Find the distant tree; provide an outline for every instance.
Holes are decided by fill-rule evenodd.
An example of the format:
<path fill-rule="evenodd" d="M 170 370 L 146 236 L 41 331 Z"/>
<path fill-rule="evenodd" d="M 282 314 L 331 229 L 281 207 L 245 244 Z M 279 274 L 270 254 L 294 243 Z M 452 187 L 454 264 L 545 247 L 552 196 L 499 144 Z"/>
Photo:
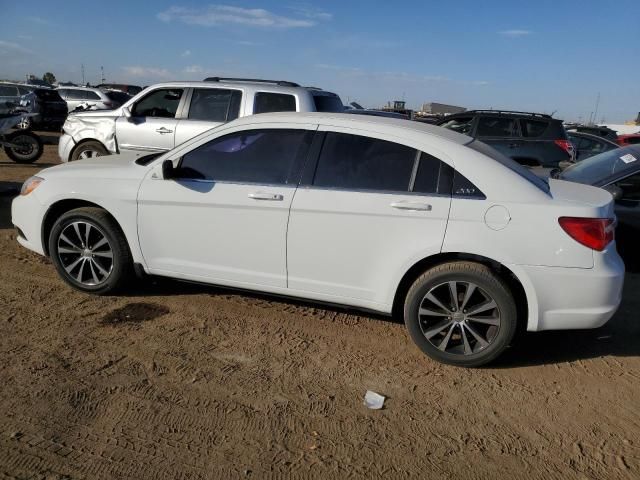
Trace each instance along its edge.
<path fill-rule="evenodd" d="M 56 82 L 56 78 L 54 74 L 50 72 L 46 72 L 43 76 L 42 80 L 52 85 L 53 84 Z"/>

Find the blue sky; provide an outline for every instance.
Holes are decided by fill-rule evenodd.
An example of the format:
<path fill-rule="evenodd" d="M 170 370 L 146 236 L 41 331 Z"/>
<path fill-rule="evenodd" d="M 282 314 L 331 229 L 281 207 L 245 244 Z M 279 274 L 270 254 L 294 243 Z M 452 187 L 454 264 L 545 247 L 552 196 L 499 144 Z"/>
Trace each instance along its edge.
<path fill-rule="evenodd" d="M 0 78 L 23 79 L 25 74 L 52 71 L 59 80 L 81 81 L 81 66 L 84 62 L 86 80 L 96 84 L 100 79 L 100 66 L 104 66 L 107 80 L 145 85 L 174 79 L 201 79 L 208 75 L 240 76 L 285 79 L 334 91 L 346 102 L 355 100 L 369 107 L 381 106 L 389 100 L 404 98 L 413 109 L 430 100 L 476 108 L 502 108 L 548 112 L 565 119 L 588 119 L 600 91 L 599 121 L 620 122 L 634 118 L 640 110 L 640 1 L 620 0 L 614 3 L 593 0 L 483 1 L 460 0 L 450 3 L 436 0 L 384 2 L 348 1 L 281 2 L 253 0 L 233 0 L 216 3 L 176 0 L 91 2 L 74 0 L 59 2 L 32 0 L 27 8 L 18 2 L 4 2 L 0 38 Z"/>

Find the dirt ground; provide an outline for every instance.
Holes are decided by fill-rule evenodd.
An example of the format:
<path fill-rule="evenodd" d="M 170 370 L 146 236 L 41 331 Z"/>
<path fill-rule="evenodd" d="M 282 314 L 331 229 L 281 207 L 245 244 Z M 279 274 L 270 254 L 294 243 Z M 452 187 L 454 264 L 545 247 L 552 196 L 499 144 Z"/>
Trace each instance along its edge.
<path fill-rule="evenodd" d="M 640 275 L 628 275 L 623 306 L 608 326 L 594 331 L 527 334 L 491 368 L 468 370 L 444 366 L 425 358 L 410 341 L 401 323 L 380 317 L 166 281 L 138 286 L 130 296 L 94 297 L 71 290 L 56 275 L 50 262 L 18 246 L 10 221 L 10 197 L 1 196 L 0 209 L 0 478 L 62 479 L 329 478 L 530 478 L 589 479 L 640 478 Z M 0 182 L 17 182 L 58 161 L 54 146 L 47 146 L 45 156 L 34 166 L 18 166 L 0 154 Z M 368 388 L 388 397 L 383 411 L 370 411 L 361 404 Z"/>

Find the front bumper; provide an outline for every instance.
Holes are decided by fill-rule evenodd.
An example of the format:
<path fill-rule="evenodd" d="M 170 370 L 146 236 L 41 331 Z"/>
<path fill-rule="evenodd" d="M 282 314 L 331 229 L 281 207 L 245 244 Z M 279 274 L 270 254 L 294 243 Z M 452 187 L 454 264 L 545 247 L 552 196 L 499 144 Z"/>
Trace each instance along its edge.
<path fill-rule="evenodd" d="M 66 162 L 70 161 L 71 153 L 76 144 L 71 135 L 65 133 L 59 138 L 58 151 L 59 157 L 62 162 Z"/>
<path fill-rule="evenodd" d="M 11 211 L 12 222 L 14 226 L 18 228 L 22 234 L 18 236 L 18 242 L 23 246 L 39 254 L 44 255 L 44 250 L 42 242 L 42 236 L 41 227 L 43 218 L 46 211 L 45 207 L 40 203 L 34 193 L 28 195 L 16 197 L 12 202 Z"/>
<path fill-rule="evenodd" d="M 521 267 L 528 277 L 536 293 L 538 313 L 537 323 L 529 323 L 528 330 L 590 329 L 602 326 L 615 314 L 621 302 L 625 271 L 625 267 L 615 248 L 613 243 L 604 253 L 594 252 L 594 267 L 590 269 L 535 266 L 525 266 Z"/>

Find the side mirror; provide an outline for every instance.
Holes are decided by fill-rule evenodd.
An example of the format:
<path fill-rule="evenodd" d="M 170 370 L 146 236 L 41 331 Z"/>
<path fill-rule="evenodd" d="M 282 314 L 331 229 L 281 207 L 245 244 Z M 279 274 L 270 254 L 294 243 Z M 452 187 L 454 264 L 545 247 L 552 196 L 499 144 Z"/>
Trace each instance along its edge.
<path fill-rule="evenodd" d="M 616 201 L 622 198 L 624 193 L 622 189 L 618 186 L 614 184 L 611 184 L 604 187 L 603 188 L 611 194 L 614 200 L 615 201 Z"/>
<path fill-rule="evenodd" d="M 167 180 L 171 179 L 175 177 L 176 170 L 175 168 L 172 160 L 167 159 L 163 161 L 162 166 L 162 171 L 163 179 Z"/>
<path fill-rule="evenodd" d="M 123 115 L 128 119 L 131 118 L 132 115 L 131 110 L 127 107 L 123 107 L 122 110 Z"/>

